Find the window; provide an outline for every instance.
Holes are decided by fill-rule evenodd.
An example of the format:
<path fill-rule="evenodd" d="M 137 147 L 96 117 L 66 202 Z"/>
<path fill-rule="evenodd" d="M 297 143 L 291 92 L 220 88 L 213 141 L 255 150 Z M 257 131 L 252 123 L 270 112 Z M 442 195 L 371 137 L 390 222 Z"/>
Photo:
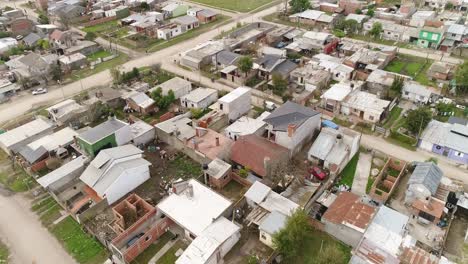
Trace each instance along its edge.
<path fill-rule="evenodd" d="M 451 37 L 456 37 L 456 34 L 454 33 L 450 34 L 453 36 Z"/>
<path fill-rule="evenodd" d="M 369 116 L 369 120 L 372 120 L 373 122 L 374 118 L 373 116 Z"/>
<path fill-rule="evenodd" d="M 148 241 L 152 238 L 150 234 L 149 236 L 145 237 L 145 241 Z"/>
<path fill-rule="evenodd" d="M 438 40 L 438 35 L 437 34 L 433 34 L 432 36 L 432 40 Z"/>
<path fill-rule="evenodd" d="M 405 91 L 407 92 L 404 92 L 405 95 L 409 95 L 409 92 Z"/>
<path fill-rule="evenodd" d="M 427 32 L 423 32 L 422 35 L 423 37 L 427 37 L 428 33 L 427 35 Z"/>
<path fill-rule="evenodd" d="M 455 156 L 460 157 L 464 157 L 464 153 L 460 152 L 455 152 Z"/>
<path fill-rule="evenodd" d="M 227 179 L 228 178 L 228 174 L 226 174 L 223 178 L 223 179 Z"/>
<path fill-rule="evenodd" d="M 189 236 L 191 239 L 195 239 L 196 237 L 192 234 L 190 232 Z"/>
<path fill-rule="evenodd" d="M 420 100 L 424 100 L 425 97 L 420 95 L 419 98 Z"/>
<path fill-rule="evenodd" d="M 261 236 L 261 238 L 265 240 L 267 239 L 264 233 L 262 231 Z"/>
<path fill-rule="evenodd" d="M 220 110 L 223 110 L 223 104 L 220 104 Z"/>

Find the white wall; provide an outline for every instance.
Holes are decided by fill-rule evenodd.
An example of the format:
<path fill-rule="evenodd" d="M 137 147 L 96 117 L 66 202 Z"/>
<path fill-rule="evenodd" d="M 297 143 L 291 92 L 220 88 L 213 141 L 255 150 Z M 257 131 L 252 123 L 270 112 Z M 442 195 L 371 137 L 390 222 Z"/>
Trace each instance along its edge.
<path fill-rule="evenodd" d="M 290 155 L 293 155 L 300 151 L 304 144 L 311 139 L 315 132 L 319 130 L 321 121 L 320 114 L 311 117 L 298 128 L 296 130 L 292 137 L 289 137 L 287 132 L 276 132 L 275 134 L 276 140 L 275 138 L 276 143 L 289 149 L 290 151 Z"/>
<path fill-rule="evenodd" d="M 230 102 L 224 102 L 220 100 L 218 100 L 221 109 L 221 104 L 223 109 L 222 111 L 228 115 L 229 120 L 236 120 L 250 111 L 251 107 L 251 91 L 249 91 L 244 94 L 238 97 L 232 101 Z"/>
<path fill-rule="evenodd" d="M 133 139 L 134 144 L 133 145 L 137 146 L 141 144 L 143 144 L 145 145 L 149 143 L 154 140 L 155 136 L 155 130 L 154 126 L 151 130 L 138 137 Z"/>
<path fill-rule="evenodd" d="M 420 148 L 424 150 L 432 152 L 433 144 L 430 142 L 423 140 L 422 139 L 419 147 Z"/>
<path fill-rule="evenodd" d="M 150 178 L 149 167 L 147 166 L 142 166 L 130 169 L 120 175 L 118 179 L 105 191 L 105 195 L 110 206 L 112 204 L 127 194 L 133 191 L 137 187 Z"/>
<path fill-rule="evenodd" d="M 259 230 L 259 240 L 266 245 L 272 248 L 273 248 L 273 239 L 271 235 L 266 232 L 262 230 Z M 263 238 L 264 237 L 266 238 Z"/>
<path fill-rule="evenodd" d="M 115 132 L 115 137 L 117 145 L 119 146 L 127 144 L 132 140 L 132 135 L 131 130 L 129 125 L 127 125 L 123 127 Z"/>
<path fill-rule="evenodd" d="M 429 97 L 422 96 L 424 97 L 422 98 L 414 93 L 409 92 L 407 95 L 405 90 L 402 93 L 402 97 L 405 99 L 409 100 L 413 102 L 418 102 L 427 103 L 429 101 Z"/>

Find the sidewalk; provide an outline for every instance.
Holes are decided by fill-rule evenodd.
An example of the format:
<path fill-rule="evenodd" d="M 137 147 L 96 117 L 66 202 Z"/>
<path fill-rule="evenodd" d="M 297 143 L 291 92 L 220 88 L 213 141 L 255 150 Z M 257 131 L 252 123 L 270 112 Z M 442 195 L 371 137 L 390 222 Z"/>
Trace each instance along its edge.
<path fill-rule="evenodd" d="M 179 240 L 177 239 L 170 241 L 160 249 L 154 257 L 149 260 L 148 264 L 156 264 L 159 259 Z"/>
<path fill-rule="evenodd" d="M 351 190 L 354 193 L 361 196 L 366 194 L 366 189 L 369 175 L 370 175 L 371 166 L 372 162 L 372 157 L 370 154 L 364 153 L 360 153 L 356 170 Z"/>

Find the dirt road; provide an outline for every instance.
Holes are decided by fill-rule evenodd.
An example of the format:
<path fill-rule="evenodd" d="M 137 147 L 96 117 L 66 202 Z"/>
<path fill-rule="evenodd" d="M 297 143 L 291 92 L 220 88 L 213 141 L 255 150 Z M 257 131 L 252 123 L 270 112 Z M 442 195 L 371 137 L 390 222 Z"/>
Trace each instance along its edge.
<path fill-rule="evenodd" d="M 54 263 L 69 264 L 77 264 L 65 251 L 56 239 L 43 227 L 34 213 L 29 210 L 30 206 L 28 200 L 22 196 L 18 194 L 10 196 L 7 191 L 0 191 L 0 235 L 5 241 L 9 248 L 12 255 L 12 264 L 50 264 Z"/>

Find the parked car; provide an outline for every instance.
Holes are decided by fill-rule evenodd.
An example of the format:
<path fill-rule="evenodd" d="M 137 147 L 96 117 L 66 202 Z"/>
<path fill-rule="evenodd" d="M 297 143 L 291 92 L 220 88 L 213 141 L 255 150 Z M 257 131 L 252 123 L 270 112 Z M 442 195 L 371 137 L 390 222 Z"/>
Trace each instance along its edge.
<path fill-rule="evenodd" d="M 311 174 L 318 179 L 322 181 L 323 180 L 326 178 L 327 174 L 325 171 L 316 166 L 314 166 L 309 169 L 309 173 Z"/>
<path fill-rule="evenodd" d="M 38 88 L 32 91 L 33 96 L 34 95 L 44 94 L 48 92 L 46 88 Z"/>

